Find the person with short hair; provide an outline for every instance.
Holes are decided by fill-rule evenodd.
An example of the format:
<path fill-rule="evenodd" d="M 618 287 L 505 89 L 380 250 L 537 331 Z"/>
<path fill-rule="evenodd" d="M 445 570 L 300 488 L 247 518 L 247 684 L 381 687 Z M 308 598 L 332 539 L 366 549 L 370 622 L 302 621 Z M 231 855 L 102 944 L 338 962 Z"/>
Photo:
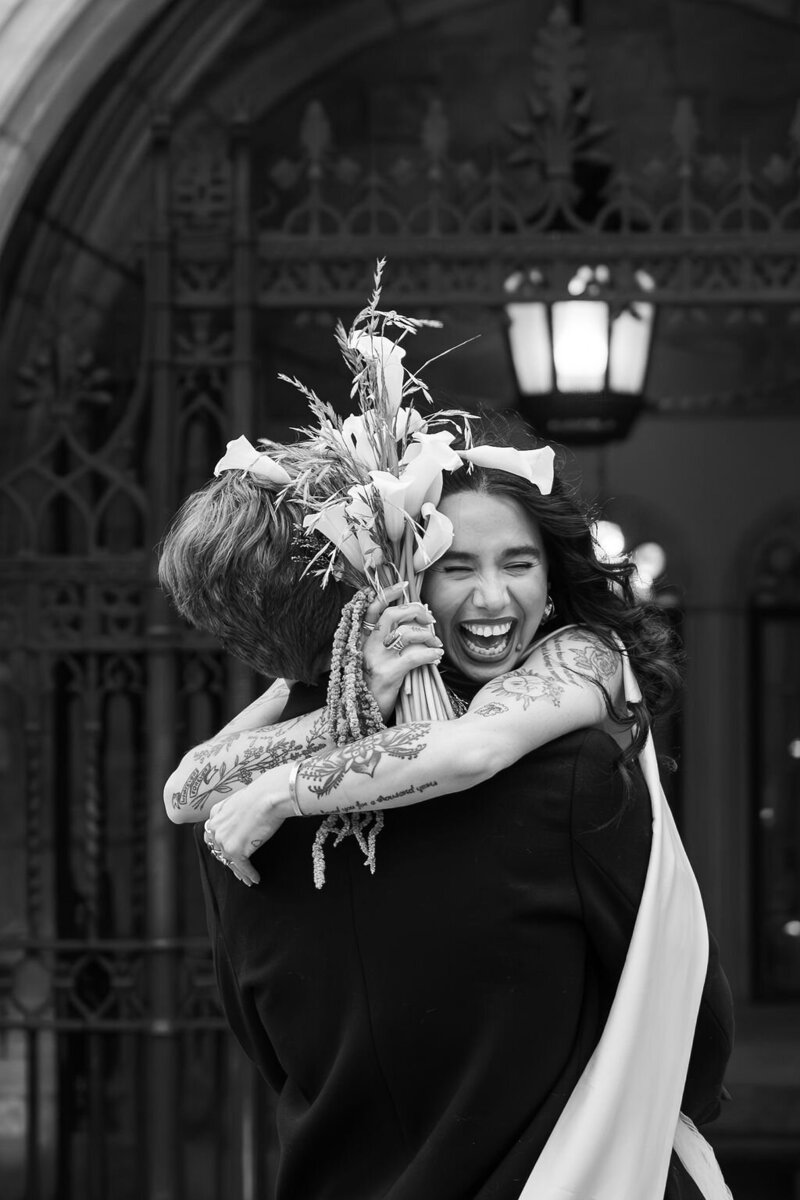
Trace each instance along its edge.
<path fill-rule="evenodd" d="M 291 658 L 298 677 L 279 724 L 265 730 L 236 726 L 187 756 L 165 789 L 171 819 L 202 821 L 221 791 L 198 786 L 191 755 L 207 767 L 222 757 L 242 762 L 241 789 L 214 808 L 199 848 L 218 979 L 226 1014 L 243 1047 L 279 1093 L 279 1200 L 374 1200 L 515 1200 L 567 1194 L 628 1200 L 716 1197 L 700 1171 L 692 1127 L 717 1115 L 732 1031 L 729 989 L 707 937 L 697 889 L 654 776 L 650 720 L 671 698 L 677 677 L 665 623 L 654 608 L 633 603 L 626 565 L 598 562 L 587 516 L 557 479 L 548 495 L 508 471 L 466 466 L 447 475 L 440 509 L 454 524 L 454 544 L 429 570 L 423 592 L 436 621 L 437 638 L 421 607 L 372 601 L 363 637 L 364 657 L 385 719 L 408 666 L 440 657 L 448 686 L 467 711 L 457 721 L 398 724 L 343 747 L 331 745 L 318 678 L 324 656 L 315 629 L 284 652 L 272 592 L 286 597 L 302 572 L 291 530 L 268 518 L 244 537 L 224 535 L 218 570 L 213 536 L 196 556 L 180 520 L 165 544 L 161 575 L 177 599 L 207 589 L 209 612 L 233 589 L 243 626 L 228 622 L 227 645 L 245 657 L 262 621 L 273 674 Z M 327 860 L 322 891 L 310 885 L 308 862 L 325 822 L 341 843 Z M 376 855 L 363 820 L 392 808 Z M 691 933 L 682 951 L 673 942 L 676 926 Z"/>

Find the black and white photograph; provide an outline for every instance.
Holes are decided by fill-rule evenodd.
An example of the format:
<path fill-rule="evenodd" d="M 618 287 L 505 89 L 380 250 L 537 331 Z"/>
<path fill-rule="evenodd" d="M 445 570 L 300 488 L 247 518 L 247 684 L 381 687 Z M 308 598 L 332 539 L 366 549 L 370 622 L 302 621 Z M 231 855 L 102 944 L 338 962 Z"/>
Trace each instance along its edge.
<path fill-rule="evenodd" d="M 800 1200 L 800 2 L 796 0 L 0 0 L 0 1197 L 4 1200 Z"/>

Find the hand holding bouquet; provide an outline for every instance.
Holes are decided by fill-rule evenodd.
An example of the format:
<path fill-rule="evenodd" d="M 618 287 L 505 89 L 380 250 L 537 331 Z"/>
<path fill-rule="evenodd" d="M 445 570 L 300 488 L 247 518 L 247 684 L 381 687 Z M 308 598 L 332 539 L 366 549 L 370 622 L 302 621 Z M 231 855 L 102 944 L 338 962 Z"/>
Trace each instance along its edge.
<path fill-rule="evenodd" d="M 436 509 L 442 491 L 444 471 L 462 468 L 465 459 L 452 448 L 455 426 L 465 444 L 469 444 L 469 414 L 453 410 L 426 421 L 413 403 L 418 396 L 431 400 L 423 381 L 405 368 L 403 340 L 423 326 L 440 324 L 379 310 L 383 260 L 377 266 L 374 291 L 366 308 L 357 315 L 348 334 L 340 324 L 335 335 L 353 377 L 351 396 L 357 398 L 360 412 L 343 418 L 295 379 L 290 380 L 308 399 L 319 425 L 301 431 L 319 452 L 293 486 L 302 490 L 309 512 L 304 523 L 309 532 L 323 535 L 327 544 L 311 559 L 325 580 L 331 572 L 350 581 L 360 592 L 347 608 L 335 643 L 329 709 L 350 708 L 341 723 L 342 741 L 357 737 L 377 727 L 374 709 L 356 679 L 361 621 L 370 593 L 378 594 L 397 581 L 406 582 L 408 601 L 419 601 L 422 573 L 447 551 L 454 537 L 451 522 Z M 447 691 L 435 666 L 412 670 L 398 699 L 398 722 L 450 719 L 455 715 Z M 387 337 L 387 329 L 400 330 L 396 341 Z"/>

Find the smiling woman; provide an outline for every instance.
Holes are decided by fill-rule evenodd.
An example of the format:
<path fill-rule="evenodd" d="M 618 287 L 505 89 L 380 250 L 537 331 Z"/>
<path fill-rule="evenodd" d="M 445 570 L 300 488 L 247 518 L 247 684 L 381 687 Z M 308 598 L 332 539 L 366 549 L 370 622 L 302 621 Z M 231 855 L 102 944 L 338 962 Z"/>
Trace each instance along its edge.
<path fill-rule="evenodd" d="M 448 495 L 439 503 L 439 510 L 452 522 L 454 535 L 450 550 L 427 570 L 422 595 L 436 616 L 438 632 L 449 662 L 476 681 L 485 681 L 515 665 L 523 648 L 531 646 L 548 604 L 547 560 L 537 520 L 525 512 L 517 501 L 498 495 L 466 491 Z"/>
<path fill-rule="evenodd" d="M 679 680 L 668 629 L 660 609 L 635 602 L 629 581 L 634 568 L 624 560 L 607 561 L 596 551 L 591 515 L 557 476 L 536 483 L 528 474 L 529 457 L 546 453 L 539 448 L 521 452 L 502 445 L 506 431 L 495 415 L 490 422 L 470 420 L 472 449 L 454 449 L 468 461 L 444 471 L 437 515 L 452 530 L 449 548 L 424 571 L 422 597 L 429 607 L 397 604 L 398 594 L 383 593 L 367 610 L 362 632 L 363 659 L 372 695 L 385 721 L 392 715 L 402 680 L 419 666 L 438 662 L 454 709 L 462 718 L 456 723 L 421 718 L 406 727 L 411 739 L 386 729 L 337 749 L 333 714 L 320 709 L 267 730 L 233 724 L 212 741 L 189 752 L 167 782 L 163 798 L 172 821 L 206 822 L 206 838 L 242 881 L 254 885 L 261 877 L 250 856 L 276 833 L 286 818 L 300 815 L 325 817 L 312 846 L 315 884 L 322 888 L 326 877 L 323 847 L 330 834 L 354 833 L 364 847 L 368 865 L 375 870 L 375 838 L 383 824 L 383 810 L 402 808 L 478 785 L 538 747 L 577 729 L 598 728 L 614 740 L 622 783 L 630 788 L 630 769 L 647 741 L 652 718 L 669 706 Z M 272 605 L 272 595 L 284 594 L 302 568 L 280 548 L 267 554 L 272 570 L 223 567 L 228 599 L 223 611 L 236 611 L 239 632 L 228 630 L 229 648 L 261 642 L 275 656 L 287 631 L 266 614 L 285 611 Z M 192 596 L 188 618 L 201 621 L 214 559 L 207 533 L 200 536 L 180 518 L 165 545 L 161 574 L 175 597 Z M 244 511 L 239 501 L 226 512 L 224 540 L 256 547 L 262 558 L 275 535 L 275 527 L 236 529 Z M 233 748 L 247 768 L 232 787 L 196 789 L 197 771 L 228 763 Z M 641 684 L 642 696 L 623 696 L 623 647 Z M 293 620 L 289 646 L 294 664 L 302 661 L 303 633 Z M 249 484 L 236 472 L 229 485 L 237 493 Z M 216 591 L 206 607 L 219 608 Z M 252 605 L 254 593 L 262 597 L 260 610 Z M 220 805 L 235 790 L 235 803 Z M 282 674 L 277 658 L 270 674 Z"/>
<path fill-rule="evenodd" d="M 673 695 L 676 673 L 661 612 L 633 600 L 629 564 L 598 559 L 589 515 L 557 478 L 536 483 L 520 471 L 517 453 L 486 445 L 496 433 L 477 427 L 472 458 L 445 471 L 438 512 L 452 528 L 452 543 L 426 570 L 422 604 L 403 604 L 397 592 L 371 599 L 356 634 L 374 701 L 387 720 L 408 669 L 442 658 L 442 676 L 464 713 L 456 720 L 412 721 L 338 746 L 321 689 L 296 686 L 277 726 L 247 712 L 208 744 L 189 752 L 166 785 L 165 801 L 172 820 L 199 822 L 214 805 L 198 847 L 226 1012 L 244 1047 L 277 1090 L 285 1144 L 280 1171 L 287 1200 L 328 1196 L 503 1200 L 554 1194 L 698 1198 L 673 1146 L 679 1107 L 697 1122 L 715 1116 L 729 1041 L 729 997 L 706 933 L 696 889 L 651 770 L 647 788 L 634 761 L 642 745 L 651 768 L 650 720 Z M 253 636 L 270 611 L 270 594 L 298 570 L 289 537 L 283 553 L 269 553 L 271 572 L 246 573 Z M 214 547 L 204 540 L 202 557 L 183 544 L 184 591 L 194 596 L 206 586 Z M 278 525 L 236 532 L 237 505 L 224 529 L 259 562 Z M 192 787 L 199 766 L 207 779 L 234 756 L 244 766 L 237 790 Z M 581 1091 L 595 1049 L 625 1069 L 603 1070 Z M 357 1179 L 352 1175 L 353 1139 L 340 1131 L 341 1112 L 352 1113 L 359 1146 Z M 629 1088 L 645 1050 L 653 1077 Z M 325 867 L 323 845 L 331 832 L 343 846 Z M 630 945 L 634 993 L 621 975 Z M 630 1153 L 640 1143 L 655 1147 L 646 1163 Z M 279 654 L 281 632 L 271 623 L 268 644 Z M 391 812 L 376 864 L 375 836 Z M 681 969 L 664 949 L 679 944 Z M 645 906 L 644 875 L 656 881 Z"/>
<path fill-rule="evenodd" d="M 254 781 L 237 797 L 237 804 L 215 814 L 213 836 L 244 877 L 255 883 L 259 874 L 247 862 L 255 841 L 260 845 L 286 816 L 298 815 L 294 802 L 309 816 L 405 806 L 472 786 L 544 743 L 578 728 L 596 727 L 611 735 L 622 751 L 618 767 L 623 777 L 645 743 L 652 718 L 671 704 L 679 677 L 671 647 L 671 633 L 658 607 L 636 603 L 629 582 L 634 568 L 622 559 L 608 562 L 596 553 L 590 514 L 556 476 L 549 493 L 510 470 L 468 462 L 444 473 L 439 515 L 453 526 L 450 548 L 425 570 L 422 597 L 435 617 L 435 628 L 420 606 L 396 606 L 388 593 L 369 610 L 365 626 L 375 631 L 364 638 L 363 655 L 374 693 L 385 720 L 391 713 L 404 674 L 423 663 L 433 663 L 444 654 L 441 672 L 465 716 L 457 723 L 425 722 L 425 738 L 400 763 L 388 746 L 389 731 L 364 739 L 366 758 L 358 761 L 349 750 L 324 747 L 324 712 L 294 723 L 287 743 L 296 749 L 282 763 L 276 760 L 272 747 L 289 735 L 282 726 L 253 734 L 251 727 L 234 727 L 186 755 L 166 784 L 165 803 L 171 820 L 196 822 L 207 817 L 211 807 L 228 793 L 204 791 L 202 802 L 187 792 L 188 780 L 195 778 L 200 753 L 204 768 L 236 749 L 247 754 L 248 779 Z M 279 550 L 267 552 L 276 527 L 237 533 L 234 523 L 243 521 L 239 492 L 249 484 L 237 474 L 220 485 L 234 489 L 237 499 L 225 518 L 225 540 L 255 546 L 270 570 L 259 564 L 251 571 L 241 561 L 234 573 L 226 563 L 226 611 L 237 611 L 237 625 L 246 630 L 248 651 L 264 624 L 262 644 L 280 655 L 282 631 L 268 615 L 284 608 L 271 606 L 271 597 L 287 590 L 282 576 L 310 578 L 292 559 L 281 571 Z M 198 600 L 207 590 L 214 555 L 209 558 L 209 533 L 202 533 L 202 553 L 192 551 L 198 534 L 179 517 L 162 555 L 162 578 L 178 601 L 182 595 L 192 596 L 185 613 L 194 621 L 209 619 Z M 496 417 L 490 422 L 471 421 L 473 440 L 491 447 L 499 462 L 513 452 L 499 446 L 506 432 Z M 620 648 L 624 646 L 644 694 L 627 705 L 623 699 Z M 303 636 L 295 620 L 288 649 L 294 665 L 302 661 Z M 319 772 L 309 754 L 325 755 L 325 769 Z M 246 635 L 225 631 L 230 648 Z M 187 512 L 210 504 L 200 493 Z M 298 754 L 307 756 L 291 773 L 291 762 Z M 336 755 L 349 764 L 336 770 Z M 251 595 L 263 598 L 257 611 Z M 281 674 L 276 658 L 271 674 Z M 220 604 L 210 595 L 207 608 Z"/>

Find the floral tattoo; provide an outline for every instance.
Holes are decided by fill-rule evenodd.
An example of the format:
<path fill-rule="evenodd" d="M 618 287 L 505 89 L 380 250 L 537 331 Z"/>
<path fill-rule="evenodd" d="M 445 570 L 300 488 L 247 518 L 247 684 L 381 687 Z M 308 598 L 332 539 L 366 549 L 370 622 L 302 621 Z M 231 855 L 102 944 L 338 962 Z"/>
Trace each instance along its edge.
<path fill-rule="evenodd" d="M 263 735 L 233 733 L 217 741 L 198 747 L 193 756 L 198 765 L 191 771 L 182 788 L 172 794 L 172 806 L 176 811 L 189 807 L 197 811 L 239 788 L 246 786 L 266 771 L 304 755 L 315 753 L 329 744 L 323 733 L 324 715 L 314 721 L 302 742 L 286 735 L 299 724 L 299 719 L 284 727 L 284 736 L 278 737 L 267 732 Z M 233 752 L 232 762 L 225 757 Z M 240 749 L 245 739 L 249 744 Z"/>
<path fill-rule="evenodd" d="M 272 768 L 299 756 L 305 749 L 303 745 L 290 739 L 283 739 L 268 746 L 254 745 L 234 755 L 233 762 L 214 760 L 192 770 L 181 790 L 172 794 L 172 807 L 177 810 L 188 806 L 196 810 L 202 808 L 212 796 L 217 797 L 228 794 L 238 787 L 244 787 L 251 783 L 255 777 Z"/>
<path fill-rule="evenodd" d="M 618 656 L 602 643 L 598 642 L 573 652 L 573 660 L 575 668 L 583 671 L 602 682 L 613 677 L 617 668 Z"/>
<path fill-rule="evenodd" d="M 489 716 L 503 710 L 498 701 L 517 701 L 526 711 L 536 700 L 545 699 L 558 708 L 569 683 L 577 676 L 587 679 L 602 689 L 615 677 L 619 663 L 619 656 L 596 636 L 583 634 L 578 644 L 570 637 L 554 637 L 540 647 L 540 653 L 547 669 L 546 673 L 530 670 L 523 667 L 493 681 L 483 689 L 496 699 L 474 711 L 479 715 Z"/>
<path fill-rule="evenodd" d="M 323 796 L 337 789 L 348 773 L 368 775 L 373 778 L 376 769 L 383 758 L 416 759 L 426 744 L 425 740 L 431 725 L 418 723 L 412 726 L 402 726 L 370 735 L 355 744 L 341 746 L 303 766 L 303 781 L 312 793 Z"/>

